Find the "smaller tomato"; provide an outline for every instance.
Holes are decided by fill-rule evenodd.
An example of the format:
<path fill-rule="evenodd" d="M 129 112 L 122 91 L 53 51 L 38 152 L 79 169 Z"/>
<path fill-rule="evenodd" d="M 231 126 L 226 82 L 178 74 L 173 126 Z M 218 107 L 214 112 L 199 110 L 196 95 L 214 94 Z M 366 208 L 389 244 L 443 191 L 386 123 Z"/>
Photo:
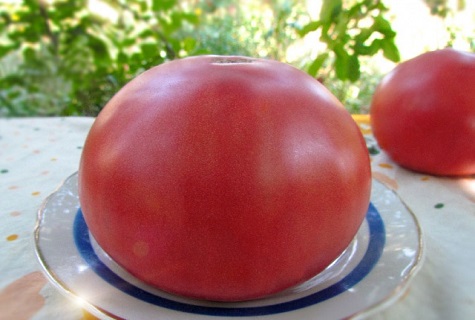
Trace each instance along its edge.
<path fill-rule="evenodd" d="M 381 81 L 374 94 L 371 106 L 371 122 L 374 135 L 381 148 L 387 152 L 393 160 L 403 166 L 413 170 L 436 175 L 458 176 L 475 174 L 475 54 L 449 49 L 444 49 L 426 53 L 400 64 Z"/>

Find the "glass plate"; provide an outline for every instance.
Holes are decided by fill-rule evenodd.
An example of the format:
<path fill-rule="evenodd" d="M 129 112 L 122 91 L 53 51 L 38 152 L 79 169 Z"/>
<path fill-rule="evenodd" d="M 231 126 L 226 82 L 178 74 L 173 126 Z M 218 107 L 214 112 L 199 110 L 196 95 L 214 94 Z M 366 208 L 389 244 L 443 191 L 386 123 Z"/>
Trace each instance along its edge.
<path fill-rule="evenodd" d="M 34 233 L 37 257 L 44 272 L 52 284 L 68 297 L 81 302 L 89 312 L 103 319 L 117 318 L 134 319 L 161 318 L 173 320 L 196 319 L 215 319 L 219 317 L 247 318 L 259 316 L 263 319 L 324 319 L 363 318 L 388 306 L 402 295 L 421 265 L 423 254 L 422 234 L 416 218 L 393 192 L 382 184 L 374 180 L 371 201 L 366 217 L 355 238 L 348 248 L 326 269 L 308 281 L 271 297 L 251 301 L 232 303 L 214 302 L 188 299 L 163 292 L 143 283 L 126 272 L 105 254 L 90 234 L 79 207 L 76 173 L 65 180 L 58 190 L 48 197 L 40 208 Z"/>

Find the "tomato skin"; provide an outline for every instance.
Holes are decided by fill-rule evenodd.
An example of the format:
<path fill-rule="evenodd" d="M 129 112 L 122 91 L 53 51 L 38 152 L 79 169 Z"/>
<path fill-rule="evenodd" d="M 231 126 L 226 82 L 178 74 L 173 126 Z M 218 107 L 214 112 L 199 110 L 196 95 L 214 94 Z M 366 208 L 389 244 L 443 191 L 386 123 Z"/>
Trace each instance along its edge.
<path fill-rule="evenodd" d="M 364 140 L 357 126 L 335 97 L 314 79 L 292 67 L 273 61 L 240 57 L 200 56 L 173 61 L 148 70 L 121 89 L 111 100 L 96 119 L 86 140 L 79 168 L 79 195 L 83 214 L 91 232 L 102 248 L 119 264 L 141 280 L 166 291 L 189 297 L 222 301 L 236 301 L 258 298 L 277 292 L 308 279 L 328 266 L 351 242 L 362 222 L 368 207 L 371 185 L 369 157 Z"/>
<path fill-rule="evenodd" d="M 459 176 L 475 174 L 475 54 L 449 49 L 443 49 L 426 53 L 400 64 L 381 81 L 374 94 L 370 110 L 373 133 L 381 148 L 385 150 L 394 161 L 407 168 L 424 173 L 447 176 Z"/>

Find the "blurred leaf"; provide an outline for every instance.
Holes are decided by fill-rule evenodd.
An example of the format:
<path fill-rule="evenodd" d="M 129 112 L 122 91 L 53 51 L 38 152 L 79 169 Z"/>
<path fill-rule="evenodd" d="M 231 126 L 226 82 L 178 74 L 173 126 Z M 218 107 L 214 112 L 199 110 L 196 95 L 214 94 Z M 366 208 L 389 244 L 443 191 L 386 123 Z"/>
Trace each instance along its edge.
<path fill-rule="evenodd" d="M 370 48 L 369 49 L 368 55 L 372 55 L 371 56 L 375 54 L 381 49 L 383 40 L 379 39 L 375 39 L 370 45 L 368 48 Z"/>
<path fill-rule="evenodd" d="M 170 33 L 174 32 L 180 28 L 182 26 L 183 18 L 184 17 L 182 13 L 176 12 L 172 12 L 170 16 L 171 20 L 171 22 L 169 25 L 169 29 L 168 33 Z"/>
<path fill-rule="evenodd" d="M 9 53 L 17 49 L 18 49 L 19 45 L 13 44 L 9 45 L 0 45 L 0 59 Z"/>
<path fill-rule="evenodd" d="M 146 39 L 148 37 L 154 37 L 155 33 L 152 29 L 148 28 L 139 33 L 138 37 L 144 39 Z M 128 39 L 131 41 L 132 41 L 136 40 L 133 38 Z"/>
<path fill-rule="evenodd" d="M 364 44 L 365 41 L 370 38 L 370 37 L 373 33 L 373 29 L 369 28 L 362 28 L 358 31 L 360 32 L 355 36 L 355 41 L 359 43 Z"/>
<path fill-rule="evenodd" d="M 312 21 L 299 30 L 298 31 L 299 35 L 302 37 L 309 33 L 310 32 L 317 30 L 322 24 L 322 22 L 318 20 L 316 21 Z"/>
<path fill-rule="evenodd" d="M 128 62 L 128 57 L 123 51 L 119 51 L 117 55 L 117 63 L 120 65 L 122 65 Z"/>
<path fill-rule="evenodd" d="M 349 55 L 344 49 L 342 45 L 336 45 L 335 48 L 335 59 L 334 63 L 335 71 L 337 78 L 343 80 L 347 80 L 349 77 L 349 60 L 350 56 Z"/>
<path fill-rule="evenodd" d="M 36 51 L 34 49 L 30 48 L 25 48 L 23 51 L 23 58 L 27 61 L 31 61 L 36 60 Z"/>
<path fill-rule="evenodd" d="M 400 60 L 400 54 L 398 49 L 394 42 L 394 39 L 386 39 L 381 41 L 381 49 L 382 47 L 384 57 L 385 57 L 391 61 L 395 62 L 399 62 Z"/>
<path fill-rule="evenodd" d="M 347 41 L 345 41 L 346 43 L 349 38 L 351 38 L 348 34 L 348 26 L 350 21 L 348 15 L 343 12 L 342 12 L 338 18 L 333 21 L 336 22 L 334 29 L 334 33 L 336 33 L 338 38 L 340 39 L 340 41 L 344 39 Z"/>
<path fill-rule="evenodd" d="M 382 39 L 374 39 L 371 43 L 370 45 L 366 45 L 360 42 L 356 42 L 353 48 L 354 52 L 359 55 L 372 56 L 376 54 L 381 48 Z"/>
<path fill-rule="evenodd" d="M 140 45 L 141 52 L 144 59 L 150 59 L 154 58 L 159 55 L 159 51 L 157 45 L 153 43 L 144 43 Z"/>
<path fill-rule="evenodd" d="M 80 1 L 77 0 L 73 1 L 58 1 L 56 2 L 52 12 L 49 12 L 49 16 L 52 18 L 55 23 L 60 23 L 66 19 L 74 18 L 77 11 L 81 10 L 85 6 L 87 5 L 86 1 L 82 0 Z"/>
<path fill-rule="evenodd" d="M 337 15 L 339 15 L 342 9 L 342 0 L 323 0 L 322 6 L 320 10 L 320 20 L 324 23 L 325 23 L 332 21 Z"/>
<path fill-rule="evenodd" d="M 380 15 L 374 17 L 374 22 L 372 28 L 375 31 L 377 31 L 383 34 L 388 37 L 393 37 L 397 34 L 395 32 L 392 28 L 389 22 Z"/>
<path fill-rule="evenodd" d="M 188 52 L 192 52 L 195 48 L 197 44 L 197 42 L 194 38 L 190 37 L 186 37 L 183 41 L 183 49 L 187 51 Z"/>
<path fill-rule="evenodd" d="M 184 12 L 182 14 L 181 12 L 182 19 L 194 25 L 197 25 L 199 22 L 200 21 L 198 15 L 194 14 L 195 13 Z"/>
<path fill-rule="evenodd" d="M 142 0 L 138 0 L 140 1 L 137 1 L 141 11 L 144 12 L 148 10 L 148 5 L 147 1 Z"/>
<path fill-rule="evenodd" d="M 172 9 L 176 4 L 176 0 L 153 0 L 152 5 L 152 10 L 155 11 L 163 11 Z"/>
<path fill-rule="evenodd" d="M 324 53 L 320 55 L 319 55 L 310 65 L 307 70 L 307 73 L 312 76 L 315 77 L 325 61 L 328 59 L 329 55 L 328 53 Z"/>
<path fill-rule="evenodd" d="M 93 54 L 95 63 L 99 66 L 101 65 L 105 65 L 106 66 L 110 64 L 111 60 L 107 46 L 104 41 L 97 37 L 90 35 L 88 37 L 88 45 L 91 50 Z"/>
<path fill-rule="evenodd" d="M 171 46 L 172 49 L 173 47 L 174 52 L 179 52 L 182 47 L 182 42 L 180 40 L 173 38 L 172 38 L 168 40 L 169 46 Z M 172 58 L 171 56 L 170 58 Z"/>
<path fill-rule="evenodd" d="M 360 70 L 360 64 L 358 56 L 356 54 L 349 56 L 348 63 L 348 80 L 354 82 L 360 78 L 361 71 Z"/>

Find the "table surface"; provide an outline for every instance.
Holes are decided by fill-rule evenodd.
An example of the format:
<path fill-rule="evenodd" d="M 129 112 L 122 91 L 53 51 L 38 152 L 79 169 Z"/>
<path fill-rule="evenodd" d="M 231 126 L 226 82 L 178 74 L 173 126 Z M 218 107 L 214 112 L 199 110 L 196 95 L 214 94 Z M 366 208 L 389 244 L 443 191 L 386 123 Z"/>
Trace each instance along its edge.
<path fill-rule="evenodd" d="M 33 233 L 38 209 L 45 198 L 56 189 L 65 178 L 77 171 L 83 143 L 94 118 L 76 117 L 57 118 L 22 118 L 0 119 L 0 319 L 88 319 L 93 317 L 82 309 L 80 305 L 62 296 L 46 279 L 35 256 Z M 416 216 L 423 231 L 425 247 L 425 258 L 421 269 L 402 298 L 385 310 L 372 316 L 371 319 L 475 319 L 475 177 L 457 178 L 443 178 L 411 172 L 398 166 L 375 144 L 367 116 L 354 116 L 373 151 L 371 156 L 373 177 L 395 191 Z"/>

